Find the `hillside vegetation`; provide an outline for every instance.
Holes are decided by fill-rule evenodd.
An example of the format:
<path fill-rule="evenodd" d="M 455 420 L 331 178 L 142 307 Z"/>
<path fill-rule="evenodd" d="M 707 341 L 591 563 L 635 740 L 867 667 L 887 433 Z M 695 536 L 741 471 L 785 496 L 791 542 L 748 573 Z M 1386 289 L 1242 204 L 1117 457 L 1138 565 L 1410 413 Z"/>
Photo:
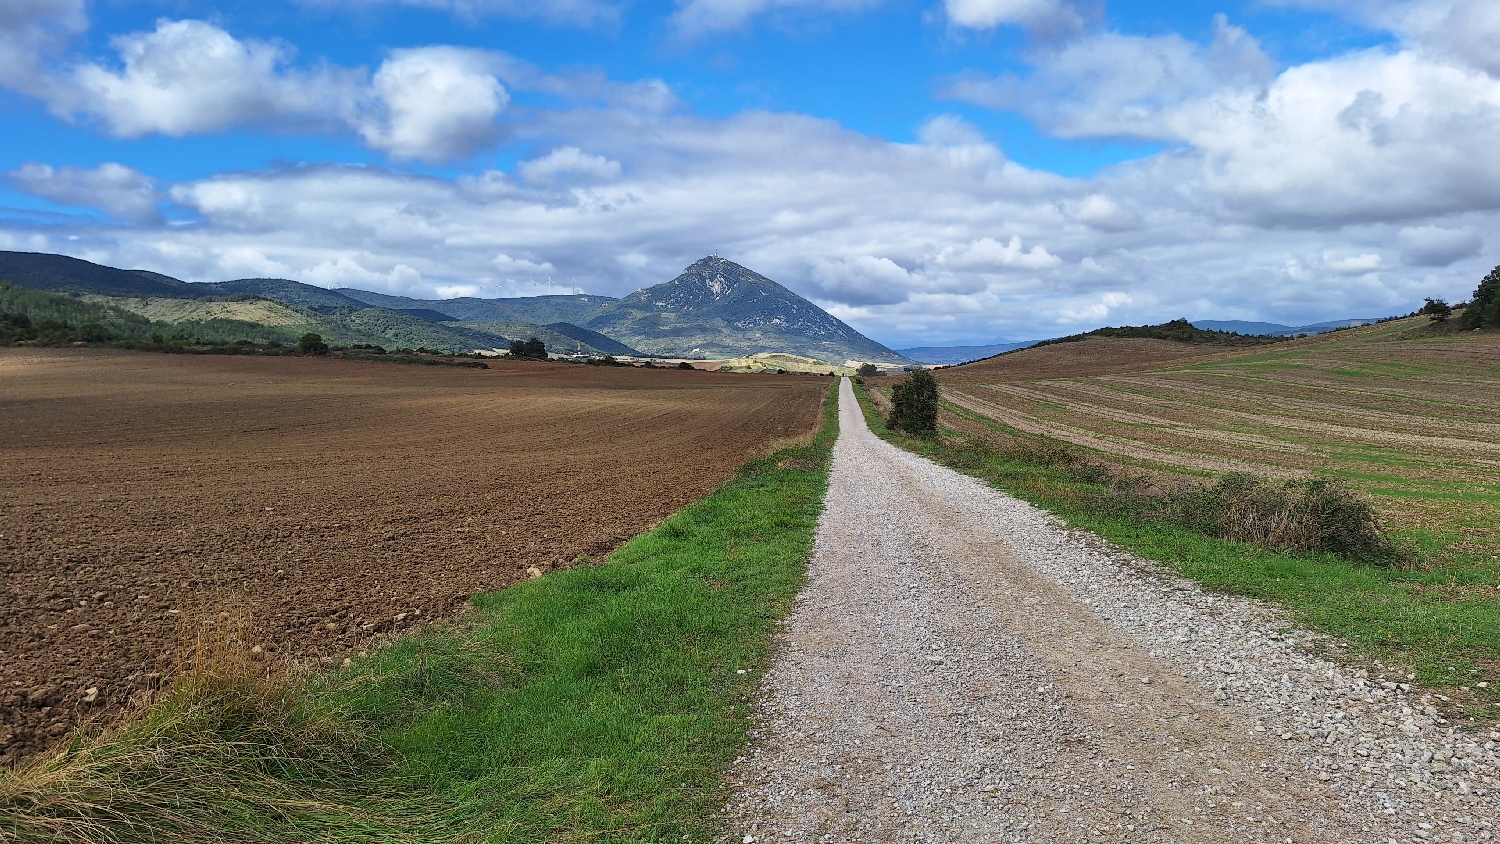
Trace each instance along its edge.
<path fill-rule="evenodd" d="M 1037 346 L 1080 341 L 1090 337 L 1146 339 L 1166 340 L 1173 342 L 1227 346 L 1253 346 L 1282 342 L 1289 338 L 1273 335 L 1250 335 L 1234 332 L 1200 328 L 1185 319 L 1178 319 L 1157 325 L 1106 327 L 1079 334 L 1041 341 Z"/>
<path fill-rule="evenodd" d="M 135 342 L 155 346 L 190 343 L 231 343 L 238 342 L 294 344 L 303 327 L 277 326 L 224 317 L 213 317 L 170 322 L 150 319 L 123 306 L 120 300 L 91 301 L 80 296 L 28 290 L 0 280 L 0 343 L 29 342 L 45 345 L 72 343 Z"/>
<path fill-rule="evenodd" d="M 86 294 L 82 298 L 142 316 L 149 320 L 171 324 L 219 319 L 230 319 L 276 327 L 298 327 L 312 324 L 308 314 L 273 300 L 256 297 L 232 298 L 193 298 L 111 297 Z"/>
<path fill-rule="evenodd" d="M 835 364 L 852 359 L 904 365 L 907 361 L 781 285 L 732 262 L 712 256 L 693 263 L 677 279 L 619 298 L 581 294 L 485 299 L 474 297 L 424 300 L 352 289 L 330 290 L 287 279 L 254 278 L 208 283 L 188 283 L 155 273 L 105 267 L 61 255 L 0 251 L 0 273 L 31 289 L 104 297 L 165 324 L 197 324 L 226 319 L 248 321 L 263 316 L 270 320 L 255 339 L 279 336 L 274 328 L 298 326 L 336 344 L 364 344 L 455 352 L 507 348 L 512 340 L 540 339 L 552 350 L 597 356 L 664 357 L 711 359 L 767 353 L 789 353 Z M 257 300 L 277 301 L 299 316 L 270 311 L 230 303 Z"/>

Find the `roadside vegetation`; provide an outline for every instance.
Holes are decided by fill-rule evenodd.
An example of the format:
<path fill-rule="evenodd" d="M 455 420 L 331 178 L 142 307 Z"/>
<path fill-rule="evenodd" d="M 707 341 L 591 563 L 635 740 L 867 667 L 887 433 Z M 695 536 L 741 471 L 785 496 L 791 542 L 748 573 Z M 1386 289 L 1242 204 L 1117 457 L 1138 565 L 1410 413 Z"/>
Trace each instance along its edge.
<path fill-rule="evenodd" d="M 973 385 L 959 384 L 944 405 L 937 435 L 915 435 L 891 429 L 886 420 L 893 406 L 884 386 L 867 386 L 860 396 L 872 429 L 895 444 L 983 480 L 1143 556 L 1161 562 L 1211 588 L 1269 600 L 1287 608 L 1294 620 L 1349 641 L 1361 659 L 1381 660 L 1432 686 L 1445 687 L 1476 714 L 1494 716 L 1495 690 L 1476 685 L 1500 681 L 1500 566 L 1494 556 L 1468 554 L 1434 544 L 1433 534 L 1393 525 L 1388 513 L 1348 475 L 1335 472 L 1287 477 L 1228 471 L 1193 471 L 1082 446 L 1026 428 L 1034 417 L 1005 404 L 1006 413 L 982 414 L 990 407 L 961 399 L 979 391 Z M 1026 387 L 1028 402 L 1046 404 L 1045 393 L 1073 382 L 1034 382 Z M 1063 413 L 1066 404 L 1035 412 Z M 1081 425 L 1076 409 L 1069 418 Z"/>
<path fill-rule="evenodd" d="M 229 628 L 205 631 L 193 662 L 159 700 L 118 727 L 86 734 L 15 772 L 0 771 L 0 838 L 42 842 L 351 840 L 356 841 L 706 841 L 715 838 L 725 772 L 746 739 L 750 698 L 757 686 L 776 624 L 789 613 L 803 578 L 827 481 L 827 465 L 836 430 L 836 402 L 829 396 L 820 430 L 742 468 L 734 479 L 594 565 L 587 562 L 473 600 L 471 612 L 321 675 L 297 678 L 276 673 Z"/>

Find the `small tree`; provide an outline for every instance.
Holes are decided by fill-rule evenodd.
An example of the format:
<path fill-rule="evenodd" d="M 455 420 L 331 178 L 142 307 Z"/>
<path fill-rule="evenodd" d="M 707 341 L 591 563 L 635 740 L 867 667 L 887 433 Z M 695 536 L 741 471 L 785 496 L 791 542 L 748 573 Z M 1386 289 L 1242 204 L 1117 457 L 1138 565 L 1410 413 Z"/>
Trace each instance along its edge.
<path fill-rule="evenodd" d="M 879 374 L 879 369 L 872 363 L 867 362 L 860 365 L 856 371 L 856 375 L 863 377 L 871 377 Z"/>
<path fill-rule="evenodd" d="M 1428 315 L 1431 322 L 1439 322 L 1446 321 L 1452 314 L 1452 307 L 1443 299 L 1426 298 L 1424 307 L 1418 313 Z"/>
<path fill-rule="evenodd" d="M 683 370 L 694 370 L 695 368 L 689 363 L 685 361 L 681 361 L 677 366 L 678 369 Z"/>
<path fill-rule="evenodd" d="M 327 353 L 329 348 L 320 335 L 313 332 L 308 332 L 301 336 L 299 343 L 299 350 L 304 354 L 319 355 Z"/>
<path fill-rule="evenodd" d="M 939 398 L 937 382 L 930 372 L 923 368 L 912 372 L 893 388 L 893 408 L 887 427 L 918 435 L 928 435 L 936 432 L 939 403 Z"/>
<path fill-rule="evenodd" d="M 1460 326 L 1466 329 L 1493 327 L 1500 327 L 1500 266 L 1496 266 L 1479 284 L 1461 319 Z"/>

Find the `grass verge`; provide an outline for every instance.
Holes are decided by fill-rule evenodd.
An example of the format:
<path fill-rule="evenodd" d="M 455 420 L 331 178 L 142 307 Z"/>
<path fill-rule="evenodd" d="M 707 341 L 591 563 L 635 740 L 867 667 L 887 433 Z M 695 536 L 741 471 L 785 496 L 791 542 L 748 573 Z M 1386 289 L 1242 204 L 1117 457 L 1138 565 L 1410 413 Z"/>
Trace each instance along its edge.
<path fill-rule="evenodd" d="M 563 571 L 473 600 L 473 611 L 458 621 L 400 641 L 341 671 L 293 682 L 266 680 L 247 659 L 185 674 L 165 698 L 121 727 L 75 738 L 68 746 L 15 772 L 0 772 L 0 839 L 55 842 L 192 841 L 706 841 L 717 835 L 725 772 L 746 741 L 749 709 L 777 623 L 789 613 L 802 582 L 827 484 L 828 461 L 837 431 L 836 394 L 831 394 L 818 435 L 743 466 L 735 478 L 596 565 Z"/>
<path fill-rule="evenodd" d="M 1285 607 L 1293 621 L 1344 639 L 1360 658 L 1403 665 L 1424 685 L 1463 690 L 1453 696 L 1475 716 L 1493 718 L 1500 714 L 1494 687 L 1500 678 L 1500 614 L 1494 596 L 1482 594 L 1434 597 L 1426 587 L 1424 572 L 1374 567 L 1346 561 L 1330 554 L 1295 555 L 1211 537 L 1176 525 L 1135 518 L 1099 505 L 1109 497 L 1105 483 L 1080 478 L 1066 466 L 1019 460 L 987 448 L 971 446 L 967 438 L 948 432 L 933 438 L 917 438 L 889 430 L 862 387 L 855 388 L 871 430 L 891 443 L 974 477 L 1056 514 L 1073 527 L 1087 530 L 1147 558 L 1159 561 L 1210 589 L 1256 597 Z M 965 419 L 1016 435 L 996 422 L 966 414 Z M 1492 684 L 1489 690 L 1473 686 L 1482 681 Z"/>

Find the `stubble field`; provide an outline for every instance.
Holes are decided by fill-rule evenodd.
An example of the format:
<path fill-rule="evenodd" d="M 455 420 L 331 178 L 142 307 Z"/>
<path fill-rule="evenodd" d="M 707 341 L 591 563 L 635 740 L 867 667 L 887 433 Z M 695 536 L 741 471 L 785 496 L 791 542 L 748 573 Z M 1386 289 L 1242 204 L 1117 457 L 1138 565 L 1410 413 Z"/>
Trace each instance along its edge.
<path fill-rule="evenodd" d="M 66 736 L 83 718 L 107 719 L 151 695 L 184 662 L 200 629 L 238 628 L 245 648 L 259 647 L 268 667 L 328 664 L 382 639 L 456 612 L 469 596 L 604 553 L 728 479 L 747 459 L 815 428 L 826 379 L 502 363 L 487 371 L 290 358 L 200 357 L 20 348 L 0 351 L 0 557 L 6 611 L 0 619 L 0 763 L 14 762 Z"/>
<path fill-rule="evenodd" d="M 1371 497 L 1391 528 L 1425 548 L 1437 562 L 1500 568 L 1500 395 L 1492 388 L 1500 374 L 1500 336 L 1424 335 L 1425 317 L 1398 321 L 1249 351 L 1190 357 L 1191 347 L 1157 341 L 1135 341 L 1182 348 L 1180 359 L 1094 342 L 1066 344 L 1077 368 L 1070 371 L 1053 346 L 1048 368 L 1027 367 L 1021 354 L 940 374 L 946 398 L 957 407 L 1021 430 L 1063 440 L 1141 468 L 1191 475 L 1238 471 L 1273 477 L 1337 476 Z"/>

